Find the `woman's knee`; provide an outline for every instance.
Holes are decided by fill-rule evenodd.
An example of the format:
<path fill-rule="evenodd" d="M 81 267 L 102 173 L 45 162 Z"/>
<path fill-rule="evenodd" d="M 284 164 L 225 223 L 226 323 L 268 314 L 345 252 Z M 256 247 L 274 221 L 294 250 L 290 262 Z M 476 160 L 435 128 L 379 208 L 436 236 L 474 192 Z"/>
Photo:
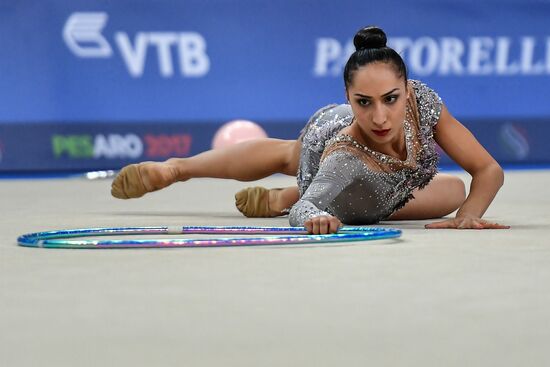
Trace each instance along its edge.
<path fill-rule="evenodd" d="M 445 188 L 446 196 L 448 200 L 448 207 L 449 213 L 454 211 L 460 207 L 464 201 L 466 197 L 466 190 L 464 182 L 458 177 L 449 175 L 445 175 Z"/>
<path fill-rule="evenodd" d="M 288 140 L 286 144 L 286 154 L 285 165 L 282 173 L 292 176 L 296 176 L 299 164 L 301 149 L 301 142 L 298 138 L 298 140 Z"/>
<path fill-rule="evenodd" d="M 466 188 L 464 182 L 458 177 L 453 176 L 452 186 L 453 188 L 454 197 L 456 201 L 455 204 L 457 208 L 460 207 L 465 200 L 466 196 Z"/>

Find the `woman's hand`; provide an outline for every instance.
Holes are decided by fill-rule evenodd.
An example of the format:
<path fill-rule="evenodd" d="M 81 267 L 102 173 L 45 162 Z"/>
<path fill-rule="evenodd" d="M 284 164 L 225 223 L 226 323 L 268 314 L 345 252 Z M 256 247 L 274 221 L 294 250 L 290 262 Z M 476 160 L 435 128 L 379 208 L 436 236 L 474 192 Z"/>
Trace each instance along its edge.
<path fill-rule="evenodd" d="M 311 218 L 304 223 L 304 226 L 308 232 L 308 233 L 313 234 L 323 234 L 336 233 L 342 224 L 336 217 L 327 215 L 325 216 L 319 216 Z"/>
<path fill-rule="evenodd" d="M 460 216 L 452 219 L 431 223 L 426 225 L 425 228 L 430 229 L 507 229 L 511 226 L 500 225 L 502 224 L 490 222 L 483 219 L 472 216 Z"/>

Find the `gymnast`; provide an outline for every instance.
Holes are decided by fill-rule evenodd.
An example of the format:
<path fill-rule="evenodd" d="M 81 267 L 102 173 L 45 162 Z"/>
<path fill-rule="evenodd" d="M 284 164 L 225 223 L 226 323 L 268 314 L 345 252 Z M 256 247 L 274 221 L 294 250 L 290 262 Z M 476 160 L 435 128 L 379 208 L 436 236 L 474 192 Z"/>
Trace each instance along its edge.
<path fill-rule="evenodd" d="M 372 224 L 384 220 L 414 220 L 440 218 L 457 210 L 455 217 L 428 224 L 425 228 L 500 229 L 510 227 L 481 219 L 504 181 L 503 170 L 467 129 L 451 115 L 437 94 L 422 82 L 408 79 L 405 63 L 396 51 L 386 46 L 387 38 L 382 29 L 370 26 L 359 30 L 354 38 L 355 51 L 350 57 L 344 69 L 344 82 L 348 104 L 324 106 L 312 116 L 297 140 L 257 139 L 220 149 L 208 151 L 189 158 L 171 158 L 164 162 L 144 162 L 124 167 L 113 181 L 111 193 L 114 197 L 124 199 L 141 197 L 146 193 L 161 189 L 173 183 L 197 177 L 207 177 L 254 181 L 279 172 L 297 177 L 297 186 L 270 190 L 262 187 L 248 188 L 236 193 L 236 206 L 247 217 L 273 217 L 288 214 L 291 226 L 305 226 L 309 233 L 320 234 L 335 233 L 342 224 Z M 437 172 L 438 157 L 436 143 L 457 163 L 472 176 L 469 193 L 466 198 L 464 183 L 459 178 Z"/>

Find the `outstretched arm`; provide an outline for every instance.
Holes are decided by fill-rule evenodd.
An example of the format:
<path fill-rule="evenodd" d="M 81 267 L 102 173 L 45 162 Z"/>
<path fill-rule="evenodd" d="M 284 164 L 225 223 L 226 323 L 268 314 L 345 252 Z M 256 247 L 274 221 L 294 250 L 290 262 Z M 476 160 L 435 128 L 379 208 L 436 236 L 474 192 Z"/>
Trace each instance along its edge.
<path fill-rule="evenodd" d="M 459 209 L 455 218 L 426 225 L 426 228 L 437 228 L 484 229 L 489 228 L 496 229 L 509 228 L 509 227 L 487 221 L 481 218 L 493 200 L 504 181 L 504 176 L 502 168 L 467 129 L 449 113 L 444 105 L 436 129 L 435 140 L 449 156 L 472 176 L 469 195 Z"/>
<path fill-rule="evenodd" d="M 292 226 L 305 226 L 309 233 L 320 234 L 335 233 L 342 224 L 339 219 L 327 212 L 327 209 L 332 201 L 348 186 L 353 179 L 354 171 L 349 169 L 349 153 L 338 151 L 330 153 L 321 163 L 318 172 L 304 194 L 291 209 L 289 215 L 289 221 Z"/>

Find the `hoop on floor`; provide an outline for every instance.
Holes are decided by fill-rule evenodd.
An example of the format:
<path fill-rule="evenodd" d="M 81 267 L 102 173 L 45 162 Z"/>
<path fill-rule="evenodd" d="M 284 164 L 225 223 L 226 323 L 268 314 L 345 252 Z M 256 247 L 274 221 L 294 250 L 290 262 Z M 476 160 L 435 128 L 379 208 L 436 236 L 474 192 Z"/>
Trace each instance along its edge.
<path fill-rule="evenodd" d="M 18 245 L 29 247 L 76 249 L 148 248 L 206 247 L 226 247 L 272 245 L 288 245 L 358 241 L 363 241 L 396 238 L 401 236 L 401 230 L 397 229 L 366 227 L 342 227 L 337 234 L 314 235 L 308 234 L 304 227 L 261 227 L 239 226 L 160 226 L 156 227 L 90 228 L 31 233 L 17 237 Z M 88 240 L 82 239 L 74 240 L 70 238 L 98 236 L 137 235 L 158 235 L 161 234 L 166 235 L 189 234 L 231 234 L 264 235 L 260 237 L 222 238 L 178 239 L 131 239 L 109 240 Z"/>

